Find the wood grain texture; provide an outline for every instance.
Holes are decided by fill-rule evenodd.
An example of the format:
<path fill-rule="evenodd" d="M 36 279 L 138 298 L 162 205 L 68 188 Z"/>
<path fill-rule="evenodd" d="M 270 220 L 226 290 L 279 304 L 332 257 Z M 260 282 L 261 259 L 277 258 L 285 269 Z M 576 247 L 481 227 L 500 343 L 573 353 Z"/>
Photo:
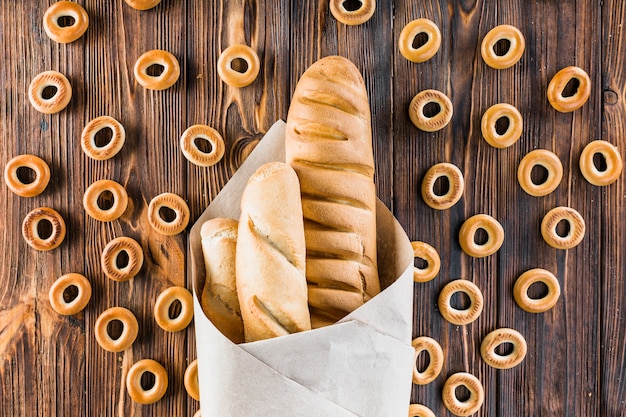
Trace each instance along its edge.
<path fill-rule="evenodd" d="M 213 0 L 163 0 L 155 9 L 139 12 L 122 1 L 77 0 L 90 15 L 90 27 L 81 39 L 63 46 L 48 40 L 41 23 L 43 13 L 52 2 L 0 0 L 0 121 L 0 164 L 21 153 L 33 153 L 50 164 L 53 179 L 43 195 L 22 199 L 0 186 L 0 247 L 5 248 L 0 268 L 0 416 L 71 416 L 192 416 L 200 405 L 183 390 L 183 371 L 196 355 L 193 327 L 172 335 L 157 327 L 151 310 L 160 291 L 174 284 L 191 287 L 185 276 L 187 235 L 165 237 L 152 232 L 146 217 L 149 200 L 163 192 L 179 193 L 189 204 L 193 223 L 276 120 L 286 119 L 290 99 L 300 75 L 317 59 L 334 53 L 349 57 L 362 72 L 370 96 L 378 197 L 391 208 L 411 239 L 425 241 L 439 250 L 442 270 L 433 281 L 414 285 L 414 337 L 429 336 L 440 342 L 445 356 L 442 374 L 430 385 L 413 387 L 411 401 L 427 404 L 437 415 L 449 415 L 440 397 L 446 377 L 458 371 L 471 372 L 482 381 L 487 396 L 479 416 L 621 416 L 626 414 L 626 272 L 624 215 L 626 194 L 624 175 L 608 187 L 593 187 L 581 174 L 577 162 L 585 145 L 595 139 L 606 139 L 625 153 L 625 36 L 623 31 L 626 9 L 620 0 L 527 1 L 523 0 L 400 1 L 378 0 L 375 16 L 362 26 L 348 27 L 337 22 L 328 10 L 328 0 Z M 517 184 L 516 171 L 520 160 L 530 151 L 542 148 L 555 152 L 563 162 L 564 178 L 555 192 L 541 198 L 528 196 Z M 486 305 L 480 319 L 467 326 L 450 325 L 437 310 L 437 294 L 446 283 L 458 278 L 471 280 L 483 290 Z M 537 315 L 525 312 L 516 305 L 511 291 L 520 273 L 539 266 L 556 274 L 563 293 L 554 309 Z M 116 354 L 105 352 L 96 342 L 92 326 L 106 307 L 127 306 L 139 318 L 140 334 L 132 349 Z M 439 162 L 452 162 L 463 172 L 466 183 L 463 199 L 449 210 L 435 211 L 423 202 L 419 187 L 428 168 Z M 62 246 L 48 253 L 34 252 L 21 238 L 21 223 L 26 213 L 41 205 L 59 210 L 68 224 L 68 234 Z M 89 119 L 108 114 L 123 123 L 128 137 L 121 153 L 107 161 L 92 161 L 80 151 L 80 132 Z M 491 214 L 505 227 L 505 243 L 496 255 L 476 260 L 463 253 L 457 239 L 463 220 L 477 213 Z M 577 65 L 589 73 L 593 87 L 589 101 L 574 113 L 557 113 L 545 96 L 550 79 L 561 67 Z M 546 212 L 559 204 L 576 208 L 586 220 L 587 234 L 580 246 L 567 251 L 552 249 L 542 239 L 539 225 Z M 166 396 L 154 405 L 138 406 L 126 393 L 124 381 L 130 365 L 146 357 L 162 362 L 170 376 Z M 117 180 L 128 190 L 130 206 L 121 219 L 105 224 L 86 216 L 82 206 L 83 192 L 90 183 L 103 178 Z M 40 115 L 30 106 L 26 92 L 33 76 L 50 68 L 68 75 L 74 93 L 69 107 L 57 115 Z M 488 30 L 499 24 L 514 24 L 525 36 L 526 50 L 520 62 L 507 70 L 494 70 L 483 63 L 479 46 Z M 497 327 L 513 327 L 526 337 L 529 349 L 525 361 L 511 370 L 494 370 L 479 357 L 482 338 Z M 141 244 L 146 259 L 139 275 L 127 283 L 112 282 L 101 272 L 100 255 L 107 242 L 118 236 L 131 236 Z M 188 126 L 200 123 L 211 125 L 223 135 L 227 151 L 221 163 L 206 169 L 190 164 L 180 152 L 179 137 Z M 481 137 L 480 122 L 485 109 L 501 101 L 515 105 L 524 117 L 522 138 L 508 149 L 494 149 Z M 181 64 L 181 78 L 166 91 L 148 91 L 134 81 L 133 66 L 140 53 L 158 48 L 172 52 Z M 451 124 L 432 134 L 419 131 L 408 119 L 408 105 L 414 94 L 433 87 L 449 95 L 455 109 Z M 93 298 L 84 312 L 72 317 L 60 317 L 50 308 L 47 291 L 56 278 L 68 272 L 84 273 L 93 285 Z M 221 82 L 215 67 L 221 51 L 235 42 L 249 45 L 258 52 L 262 66 L 256 82 L 239 90 Z M 422 16 L 436 22 L 442 33 L 441 49 L 431 60 L 416 65 L 401 56 L 396 42 L 405 24 Z"/>

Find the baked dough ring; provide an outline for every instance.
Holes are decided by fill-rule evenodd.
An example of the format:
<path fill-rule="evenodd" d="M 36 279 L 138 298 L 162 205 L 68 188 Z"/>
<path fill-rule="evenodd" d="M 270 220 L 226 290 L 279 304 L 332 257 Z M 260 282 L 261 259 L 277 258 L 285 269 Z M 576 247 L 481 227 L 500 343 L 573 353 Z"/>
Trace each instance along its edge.
<path fill-rule="evenodd" d="M 144 259 L 143 251 L 140 244 L 132 238 L 122 236 L 111 240 L 105 247 L 101 256 L 101 267 L 105 275 L 110 279 L 120 282 L 127 281 L 134 277 L 138 274 L 142 267 Z M 124 266 L 118 266 L 118 257 L 122 252 L 126 252 L 128 259 Z"/>
<path fill-rule="evenodd" d="M 433 209 L 442 210 L 448 209 L 458 202 L 462 196 L 464 191 L 464 180 L 462 172 L 455 165 L 448 163 L 440 163 L 431 167 L 426 173 L 422 182 L 421 189 L 422 196 L 426 204 Z M 447 178 L 449 186 L 447 192 L 442 195 L 437 195 L 434 191 L 434 187 L 437 180 L 442 177 Z"/>
<path fill-rule="evenodd" d="M 75 315 L 84 309 L 90 300 L 92 292 L 92 288 L 88 279 L 83 275 L 76 273 L 69 273 L 58 278 L 52 285 L 49 290 L 49 299 L 52 309 L 60 315 Z M 64 296 L 65 290 L 75 286 L 77 293 L 74 298 L 67 302 Z"/>
<path fill-rule="evenodd" d="M 167 51 L 158 49 L 148 51 L 141 55 L 137 60 L 134 67 L 134 75 L 138 83 L 147 89 L 156 90 L 164 90 L 170 88 L 176 83 L 180 75 L 180 68 L 178 60 L 174 55 Z M 161 66 L 163 69 L 160 75 L 148 75 L 148 68 L 154 65 Z"/>
<path fill-rule="evenodd" d="M 533 313 L 541 313 L 547 311 L 553 307 L 559 299 L 560 293 L 560 285 L 558 279 L 550 272 L 544 269 L 536 268 L 525 272 L 519 276 L 514 285 L 513 292 L 514 298 L 519 307 L 528 312 Z M 527 292 L 531 285 L 537 282 L 541 282 L 545 284 L 547 288 L 547 294 L 543 297 L 539 299 L 534 299 L 529 297 Z"/>
<path fill-rule="evenodd" d="M 144 10 L 148 10 L 155 7 L 159 4 L 161 0 L 125 0 L 125 1 L 128 5 L 134 9 L 144 11 Z"/>
<path fill-rule="evenodd" d="M 491 255 L 498 251 L 503 243 L 504 239 L 504 230 L 498 221 L 492 217 L 486 214 L 479 214 L 471 217 L 466 220 L 461 227 L 459 235 L 459 239 L 460 245 L 463 251 L 470 256 L 479 258 Z M 482 229 L 486 231 L 488 236 L 487 242 L 478 245 L 475 241 L 475 234 L 478 229 Z"/>
<path fill-rule="evenodd" d="M 474 375 L 463 372 L 452 374 L 443 385 L 442 397 L 445 407 L 452 413 L 458 416 L 468 416 L 477 412 L 481 407 L 484 401 L 484 390 L 480 381 Z M 460 386 L 465 386 L 470 393 L 469 399 L 465 401 L 460 401 L 456 396 L 455 389 Z"/>
<path fill-rule="evenodd" d="M 547 98 L 554 109 L 560 112 L 571 112 L 577 110 L 585 104 L 590 96 L 591 86 L 590 78 L 586 72 L 580 68 L 575 66 L 569 66 L 558 71 L 553 77 L 548 85 L 547 94 Z M 564 89 L 571 80 L 577 80 L 579 84 L 577 90 L 572 96 L 564 97 L 563 94 Z"/>
<path fill-rule="evenodd" d="M 411 21 L 403 28 L 398 41 L 398 46 L 401 54 L 408 60 L 412 62 L 419 63 L 424 62 L 432 58 L 439 50 L 441 42 L 441 34 L 437 25 L 429 19 L 422 18 Z M 424 34 L 429 38 L 425 43 L 417 48 L 413 47 L 414 40 L 419 34 Z"/>
<path fill-rule="evenodd" d="M 70 102 L 72 95 L 72 89 L 68 79 L 62 74 L 56 71 L 44 71 L 36 76 L 31 82 L 29 86 L 28 93 L 29 100 L 31 104 L 38 112 L 46 114 L 54 114 L 63 110 Z M 51 97 L 47 98 L 43 96 L 44 90 L 49 87 L 56 89 L 54 93 Z"/>
<path fill-rule="evenodd" d="M 617 180 L 621 174 L 623 167 L 622 159 L 617 147 L 609 142 L 601 140 L 595 140 L 586 145 L 581 154 L 579 164 L 581 172 L 587 181 L 593 185 L 600 186 L 606 186 L 611 184 Z M 602 171 L 598 170 L 594 163 L 593 158 L 596 153 L 601 154 L 606 164 L 606 169 Z"/>
<path fill-rule="evenodd" d="M 190 212 L 187 203 L 178 195 L 171 193 L 162 193 L 151 200 L 148 209 L 148 220 L 153 229 L 159 233 L 168 236 L 179 234 L 185 229 L 188 224 L 190 217 Z M 170 208 L 175 214 L 175 218 L 171 221 L 167 221 L 160 215 L 160 208 Z"/>
<path fill-rule="evenodd" d="M 443 352 L 441 347 L 436 340 L 429 337 L 422 336 L 417 338 L 412 341 L 412 345 L 415 350 L 413 367 L 412 380 L 415 385 L 425 385 L 435 380 L 441 372 L 443 365 Z M 419 354 L 423 351 L 426 351 L 430 358 L 427 368 L 422 372 L 418 371 L 416 362 Z"/>
<path fill-rule="evenodd" d="M 376 0 L 360 0 L 360 6 L 354 10 L 348 10 L 345 6 L 346 0 L 330 0 L 329 5 L 330 10 L 335 19 L 343 24 L 353 26 L 362 24 L 368 21 L 374 14 L 376 7 Z"/>
<path fill-rule="evenodd" d="M 46 11 L 43 18 L 43 23 L 44 29 L 49 38 L 56 42 L 65 44 L 73 42 L 81 37 L 85 32 L 89 25 L 89 16 L 83 7 L 77 3 L 69 1 L 58 1 L 50 6 Z M 74 19 L 73 25 L 65 26 L 61 26 L 58 20 L 64 17 L 70 17 Z"/>
<path fill-rule="evenodd" d="M 196 359 L 190 363 L 186 369 L 184 375 L 184 384 L 187 394 L 197 401 L 201 400 L 200 399 L 199 391 L 198 370 L 198 360 Z"/>
<path fill-rule="evenodd" d="M 40 251 L 46 251 L 54 249 L 62 243 L 66 234 L 66 226 L 62 217 L 58 212 L 51 208 L 45 207 L 39 207 L 28 213 L 24 219 L 22 225 L 22 233 L 26 243 L 34 249 Z M 52 228 L 50 236 L 46 238 L 42 237 L 37 227 L 41 221 L 48 221 Z"/>
<path fill-rule="evenodd" d="M 585 233 L 585 222 L 581 215 L 575 210 L 570 207 L 557 207 L 549 211 L 544 217 L 541 224 L 541 232 L 544 239 L 551 247 L 558 249 L 569 249 L 578 245 L 584 237 Z M 562 237 L 555 231 L 558 224 L 561 220 L 566 220 L 569 224 L 569 231 L 567 235 Z"/>
<path fill-rule="evenodd" d="M 5 167 L 4 175 L 5 181 L 9 189 L 14 193 L 22 197 L 33 197 L 39 195 L 46 189 L 50 179 L 50 170 L 48 164 L 42 159 L 36 156 L 28 154 L 24 154 L 16 156 L 9 161 Z M 18 170 L 23 167 L 28 168 L 34 172 L 35 176 L 34 180 L 29 183 L 22 182 L 18 175 Z"/>
<path fill-rule="evenodd" d="M 544 149 L 538 149 L 528 153 L 520 162 L 517 173 L 518 181 L 522 189 L 530 195 L 536 197 L 548 195 L 556 189 L 562 180 L 563 172 L 562 163 L 556 154 Z M 535 184 L 532 180 L 532 171 L 535 166 L 541 166 L 546 169 L 548 174 L 546 180 L 540 184 Z"/>
<path fill-rule="evenodd" d="M 424 405 L 420 404 L 410 404 L 409 407 L 408 417 L 436 417 L 436 416 L 433 411 Z"/>
<path fill-rule="evenodd" d="M 154 307 L 154 316 L 157 323 L 162 329 L 168 332 L 177 332 L 183 330 L 189 325 L 193 318 L 193 298 L 191 294 L 186 288 L 178 286 L 172 286 L 161 292 L 156 301 Z M 181 305 L 181 312 L 173 319 L 170 315 L 170 308 L 175 301 L 179 301 Z"/>
<path fill-rule="evenodd" d="M 241 44 L 236 44 L 228 47 L 222 52 L 218 60 L 217 66 L 218 74 L 222 81 L 231 86 L 241 88 L 249 85 L 257 78 L 260 68 L 260 62 L 257 53 L 249 46 Z M 247 68 L 242 72 L 236 70 L 231 66 L 236 59 L 240 59 L 245 61 Z"/>
<path fill-rule="evenodd" d="M 134 342 L 138 334 L 138 322 L 134 314 L 128 309 L 121 307 L 111 307 L 100 314 L 96 321 L 94 329 L 95 338 L 100 346 L 105 350 L 111 352 L 121 352 L 129 348 Z M 115 320 L 120 321 L 123 326 L 122 332 L 118 338 L 113 339 L 108 331 L 108 324 Z"/>
<path fill-rule="evenodd" d="M 443 129 L 450 121 L 453 114 L 453 107 L 449 98 L 444 94 L 437 90 L 429 89 L 431 90 L 424 90 L 415 95 L 409 106 L 409 116 L 413 124 L 421 130 L 428 132 L 433 132 Z M 439 112 L 430 118 L 424 114 L 424 107 L 431 102 L 437 104 L 440 108 Z"/>
<path fill-rule="evenodd" d="M 438 307 L 440 312 L 444 319 L 453 324 L 460 325 L 465 325 L 473 322 L 479 317 L 482 311 L 484 302 L 481 290 L 474 284 L 470 281 L 462 279 L 458 279 L 450 282 L 441 290 L 438 300 Z M 452 295 L 457 292 L 464 292 L 469 297 L 470 305 L 467 309 L 461 311 L 451 306 L 451 301 Z"/>
<path fill-rule="evenodd" d="M 489 66 L 495 69 L 505 69 L 510 67 L 517 63 L 523 54 L 525 49 L 525 40 L 523 35 L 516 27 L 509 25 L 499 25 L 490 30 L 483 39 L 481 46 L 481 54 L 485 63 Z M 508 40 L 510 44 L 509 48 L 504 55 L 497 55 L 494 48 L 500 40 Z"/>
<path fill-rule="evenodd" d="M 483 360 L 490 366 L 499 369 L 509 369 L 515 367 L 523 361 L 526 355 L 527 349 L 527 344 L 524 337 L 520 333 L 513 329 L 509 328 L 499 328 L 486 335 L 481 344 L 480 350 Z M 499 354 L 494 350 L 503 343 L 510 343 L 513 347 L 511 353 L 504 355 Z"/>
<path fill-rule="evenodd" d="M 116 220 L 126 211 L 128 203 L 128 196 L 124 187 L 115 181 L 106 179 L 96 181 L 89 186 L 85 192 L 83 199 L 83 205 L 86 212 L 89 216 L 99 221 L 106 222 L 110 222 Z M 111 207 L 107 209 L 102 209 L 98 203 L 99 198 L 104 191 L 111 193 L 113 200 Z"/>
<path fill-rule="evenodd" d="M 485 111 L 481 120 L 481 130 L 485 141 L 495 148 L 506 148 L 518 141 L 522 133 L 523 127 L 523 120 L 522 116 L 515 106 L 506 103 L 499 103 L 492 106 Z M 496 127 L 497 121 L 502 118 L 508 119 L 509 124 L 506 131 L 502 134 L 498 133 Z"/>
<path fill-rule="evenodd" d="M 180 139 L 180 145 L 182 153 L 189 161 L 198 166 L 205 167 L 209 167 L 218 163 L 222 158 L 225 152 L 225 144 L 223 139 L 219 132 L 211 127 L 206 125 L 197 124 L 190 127 L 184 131 Z M 208 141 L 211 145 L 211 149 L 208 153 L 200 150 L 195 142 L 197 139 L 203 139 Z"/>
<path fill-rule="evenodd" d="M 441 262 L 439 255 L 435 249 L 427 243 L 419 241 L 411 242 L 414 257 L 418 257 L 425 260 L 427 264 L 426 268 L 420 268 L 414 267 L 414 275 L 413 273 L 414 282 L 427 282 L 435 278 L 435 276 L 440 272 Z"/>
<path fill-rule="evenodd" d="M 81 146 L 84 153 L 89 157 L 95 160 L 108 160 L 117 154 L 122 148 L 125 142 L 125 130 L 122 124 L 115 119 L 109 116 L 100 116 L 88 122 L 84 128 L 81 135 Z M 106 128 L 111 129 L 112 136 L 109 142 L 103 146 L 96 145 L 95 137 L 97 133 Z"/>
<path fill-rule="evenodd" d="M 126 385 L 129 396 L 136 402 L 142 404 L 151 404 L 157 402 L 163 397 L 167 390 L 168 384 L 168 377 L 167 372 L 163 366 L 155 360 L 149 359 L 144 359 L 135 363 L 129 370 L 126 379 Z M 143 374 L 148 372 L 154 375 L 154 383 L 152 387 L 146 390 L 142 386 L 141 381 Z"/>

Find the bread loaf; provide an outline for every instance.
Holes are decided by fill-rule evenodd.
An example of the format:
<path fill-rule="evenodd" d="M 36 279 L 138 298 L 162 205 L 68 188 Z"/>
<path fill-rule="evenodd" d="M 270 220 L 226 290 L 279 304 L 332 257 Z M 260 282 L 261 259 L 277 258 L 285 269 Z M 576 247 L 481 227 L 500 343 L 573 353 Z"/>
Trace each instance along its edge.
<path fill-rule="evenodd" d="M 241 201 L 241 214 L 238 231 L 236 267 L 237 286 L 244 324 L 245 341 L 253 341 L 266 339 L 310 329 L 310 317 L 307 302 L 307 288 L 305 274 L 305 249 L 303 219 L 298 179 L 292 168 L 285 163 L 273 162 L 261 166 L 250 178 L 243 193 Z"/>
<path fill-rule="evenodd" d="M 238 221 L 230 218 L 215 218 L 205 222 L 201 229 L 201 242 L 206 270 L 206 279 L 201 295 L 201 306 L 206 315 L 219 330 L 234 343 L 240 343 L 244 341 L 243 324 L 236 287 L 236 248 L 238 225 Z"/>
<path fill-rule="evenodd" d="M 366 88 L 360 72 L 349 60 L 335 55 L 318 60 L 301 77 L 294 92 L 287 119 L 286 144 L 286 160 L 297 173 L 300 183 L 305 232 L 308 293 L 313 328 L 334 323 L 381 291 L 377 269 L 376 228 L 376 197 L 370 111 Z"/>

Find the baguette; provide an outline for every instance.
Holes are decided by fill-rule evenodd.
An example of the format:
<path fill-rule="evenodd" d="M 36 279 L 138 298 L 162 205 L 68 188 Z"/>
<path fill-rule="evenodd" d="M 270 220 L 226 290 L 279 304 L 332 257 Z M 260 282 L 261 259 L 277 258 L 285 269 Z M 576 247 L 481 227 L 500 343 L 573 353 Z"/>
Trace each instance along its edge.
<path fill-rule="evenodd" d="M 241 214 L 238 231 L 236 266 L 237 287 L 244 325 L 245 340 L 250 342 L 289 334 L 310 329 L 310 317 L 307 302 L 307 288 L 305 274 L 305 249 L 303 219 L 298 180 L 295 172 L 286 163 L 272 162 L 262 166 L 250 177 L 241 199 Z"/>
<path fill-rule="evenodd" d="M 360 72 L 349 60 L 335 55 L 318 60 L 301 77 L 294 92 L 287 119 L 286 144 L 286 160 L 297 173 L 300 183 L 305 229 L 308 294 L 313 327 L 320 327 L 337 321 L 380 292 L 376 250 L 376 196 L 370 110 L 366 88 Z"/>

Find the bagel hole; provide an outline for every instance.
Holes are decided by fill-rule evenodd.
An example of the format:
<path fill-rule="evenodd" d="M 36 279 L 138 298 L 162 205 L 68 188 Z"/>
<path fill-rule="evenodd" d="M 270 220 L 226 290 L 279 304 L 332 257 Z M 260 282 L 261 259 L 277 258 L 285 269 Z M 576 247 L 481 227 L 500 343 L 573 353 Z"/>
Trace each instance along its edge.
<path fill-rule="evenodd" d="M 453 293 L 450 299 L 450 306 L 455 309 L 463 311 L 469 309 L 471 302 L 469 295 L 463 291 L 458 291 Z"/>
<path fill-rule="evenodd" d="M 430 365 L 431 359 L 429 352 L 427 350 L 423 350 L 417 355 L 416 360 L 416 368 L 419 373 L 421 373 L 425 372 L 429 365 Z"/>
<path fill-rule="evenodd" d="M 109 190 L 103 190 L 99 195 L 97 201 L 97 206 L 102 210 L 107 211 L 105 210 L 110 210 L 113 206 L 115 202 L 115 199 L 113 193 Z"/>
<path fill-rule="evenodd" d="M 507 356 L 513 353 L 513 351 L 514 347 L 512 343 L 508 342 L 503 342 L 498 345 L 494 350 L 495 354 L 496 354 L 500 356 Z"/>
<path fill-rule="evenodd" d="M 162 75 L 165 69 L 166 68 L 162 65 L 157 63 L 151 65 L 146 68 L 146 74 L 149 76 L 154 77 L 158 77 Z"/>
<path fill-rule="evenodd" d="M 465 402 L 469 401 L 471 397 L 471 393 L 468 388 L 464 385 L 460 385 L 455 388 L 455 396 L 459 402 Z"/>
<path fill-rule="evenodd" d="M 245 59 L 241 58 L 234 58 L 231 62 L 230 64 L 231 68 L 235 71 L 243 74 L 247 71 L 249 67 L 248 63 Z"/>
<path fill-rule="evenodd" d="M 79 290 L 77 286 L 73 284 L 68 286 L 67 286 L 63 292 L 62 296 L 65 303 L 69 303 L 73 301 L 77 298 L 79 294 Z"/>
<path fill-rule="evenodd" d="M 440 113 L 441 111 L 441 107 L 439 103 L 433 102 L 429 102 L 423 106 L 423 114 L 425 117 L 430 118 L 434 117 Z"/>
<path fill-rule="evenodd" d="M 418 49 L 425 45 L 429 40 L 430 38 L 427 33 L 423 32 L 419 32 L 414 38 L 412 44 L 412 48 L 414 49 Z"/>
<path fill-rule="evenodd" d="M 436 196 L 441 197 L 447 195 L 450 190 L 450 182 L 448 177 L 444 175 L 438 177 L 435 181 L 433 185 L 433 192 Z"/>
<path fill-rule="evenodd" d="M 497 134 L 502 136 L 503 135 L 507 132 L 510 126 L 510 120 L 507 116 L 502 116 L 496 120 L 495 126 L 495 130 Z"/>
<path fill-rule="evenodd" d="M 109 127 L 104 127 L 95 133 L 94 138 L 94 142 L 96 147 L 100 148 L 104 147 L 110 143 L 113 137 L 113 130 Z"/>
<path fill-rule="evenodd" d="M 566 98 L 574 96 L 577 92 L 580 85 L 580 81 L 576 78 L 571 78 L 567 83 L 564 88 L 561 94 L 563 96 L 562 97 Z"/>
<path fill-rule="evenodd" d="M 45 240 L 51 237 L 53 233 L 53 228 L 52 224 L 50 220 L 44 218 L 38 221 L 36 229 L 37 230 L 37 234 L 40 239 Z"/>
<path fill-rule="evenodd" d="M 53 98 L 57 93 L 58 92 L 58 88 L 57 87 L 52 85 L 45 86 L 41 93 L 41 97 L 45 100 L 49 100 Z"/>
<path fill-rule="evenodd" d="M 557 224 L 555 228 L 555 232 L 559 237 L 564 238 L 568 236 L 571 230 L 571 226 L 569 221 L 566 219 L 561 219 Z"/>
<path fill-rule="evenodd" d="M 607 163 L 606 159 L 602 153 L 598 152 L 595 152 L 593 156 L 593 164 L 595 167 L 599 172 L 603 172 L 607 170 Z"/>
<path fill-rule="evenodd" d="M 26 166 L 19 166 L 16 171 L 16 175 L 19 181 L 23 184 L 29 184 L 33 183 L 36 179 L 36 175 L 35 171 L 31 168 Z"/>
<path fill-rule="evenodd" d="M 162 206 L 159 210 L 159 215 L 162 220 L 167 223 L 171 223 L 176 220 L 177 216 L 175 211 L 171 208 L 170 207 Z"/>
<path fill-rule="evenodd" d="M 363 5 L 362 1 L 358 0 L 345 0 L 342 4 L 343 7 L 346 11 L 351 12 L 358 11 Z"/>
<path fill-rule="evenodd" d="M 211 152 L 213 148 L 210 142 L 210 141 L 205 138 L 201 137 L 195 137 L 193 142 L 196 148 L 201 152 L 207 154 L 211 153 Z"/>
<path fill-rule="evenodd" d="M 117 255 L 115 260 L 115 264 L 117 268 L 118 269 L 122 269 L 128 266 L 130 261 L 129 255 L 127 251 L 125 250 L 121 250 Z"/>
<path fill-rule="evenodd" d="M 500 39 L 494 44 L 493 49 L 493 51 L 495 55 L 501 57 L 507 54 L 511 48 L 511 44 L 510 40 L 506 39 L 502 38 L 504 39 Z"/>
<path fill-rule="evenodd" d="M 424 270 L 427 268 L 428 268 L 429 264 L 427 260 L 420 257 L 415 257 L 414 260 L 414 265 L 417 269 Z"/>
<path fill-rule="evenodd" d="M 124 330 L 124 326 L 123 322 L 117 319 L 112 319 L 107 325 L 107 330 L 106 328 L 107 333 L 112 340 L 118 340 L 121 336 Z"/>
<path fill-rule="evenodd" d="M 168 311 L 168 316 L 170 320 L 173 320 L 179 317 L 182 312 L 182 304 L 179 299 L 175 299 L 170 305 Z"/>
<path fill-rule="evenodd" d="M 147 391 L 151 389 L 155 386 L 156 382 L 156 378 L 155 374 L 149 371 L 145 371 L 141 376 L 140 382 L 141 388 L 145 391 Z"/>
<path fill-rule="evenodd" d="M 547 286 L 544 282 L 538 281 L 530 285 L 527 291 L 527 294 L 530 299 L 537 300 L 543 299 L 547 296 L 549 291 Z"/>
<path fill-rule="evenodd" d="M 57 25 L 62 28 L 67 27 L 73 26 L 76 22 L 76 20 L 73 16 L 67 15 L 62 15 L 64 16 L 60 16 L 57 20 Z"/>
<path fill-rule="evenodd" d="M 537 164 L 532 167 L 530 176 L 532 184 L 539 185 L 543 184 L 547 181 L 549 173 L 548 170 L 544 166 Z"/>
<path fill-rule="evenodd" d="M 474 243 L 477 245 L 481 246 L 485 245 L 488 241 L 489 240 L 489 236 L 487 232 L 484 228 L 479 227 L 474 234 Z"/>

